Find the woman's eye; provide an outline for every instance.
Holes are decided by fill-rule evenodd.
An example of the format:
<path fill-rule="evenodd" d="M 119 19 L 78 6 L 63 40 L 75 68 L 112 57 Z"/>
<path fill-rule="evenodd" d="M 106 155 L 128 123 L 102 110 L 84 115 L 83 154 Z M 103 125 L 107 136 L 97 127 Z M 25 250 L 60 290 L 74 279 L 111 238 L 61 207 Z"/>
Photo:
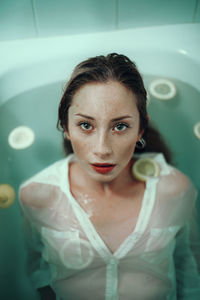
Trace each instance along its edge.
<path fill-rule="evenodd" d="M 128 124 L 124 123 L 118 123 L 118 124 L 114 126 L 114 131 L 123 131 L 127 129 L 129 127 Z"/>
<path fill-rule="evenodd" d="M 83 130 L 87 131 L 92 130 L 92 125 L 90 125 L 90 124 L 86 122 L 82 122 L 81 124 L 80 122 L 80 126 Z"/>

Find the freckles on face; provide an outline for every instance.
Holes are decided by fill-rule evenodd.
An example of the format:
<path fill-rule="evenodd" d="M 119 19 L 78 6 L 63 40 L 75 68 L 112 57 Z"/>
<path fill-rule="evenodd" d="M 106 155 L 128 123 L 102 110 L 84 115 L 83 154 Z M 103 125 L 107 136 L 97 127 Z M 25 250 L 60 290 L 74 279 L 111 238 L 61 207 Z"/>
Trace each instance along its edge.
<path fill-rule="evenodd" d="M 72 104 L 69 109 L 68 114 L 68 130 L 66 134 L 68 138 L 71 141 L 74 152 L 79 160 L 94 162 L 112 162 L 124 165 L 129 161 L 134 151 L 135 144 L 140 137 L 139 130 L 139 113 L 136 104 L 136 99 L 132 92 L 118 82 L 112 81 L 105 83 L 89 83 L 80 88 L 74 95 Z"/>

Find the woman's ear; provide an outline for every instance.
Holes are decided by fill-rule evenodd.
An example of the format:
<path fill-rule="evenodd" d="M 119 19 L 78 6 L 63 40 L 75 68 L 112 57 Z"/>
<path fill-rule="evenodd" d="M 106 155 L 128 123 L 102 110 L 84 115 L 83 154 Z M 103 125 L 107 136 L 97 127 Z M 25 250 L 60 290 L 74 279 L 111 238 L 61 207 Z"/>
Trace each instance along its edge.
<path fill-rule="evenodd" d="M 147 113 L 146 117 L 148 121 L 149 124 L 150 121 L 150 115 L 148 114 Z"/>
<path fill-rule="evenodd" d="M 139 132 L 137 140 L 137 142 L 140 140 L 143 135 L 144 131 L 144 129 L 140 132 Z"/>
<path fill-rule="evenodd" d="M 63 129 L 64 129 L 64 133 L 67 139 L 70 140 L 71 139 L 70 136 L 68 129 L 64 126 Z"/>
<path fill-rule="evenodd" d="M 142 137 L 144 133 L 144 129 L 139 132 L 137 141 L 139 141 Z M 146 118 L 149 124 L 150 120 L 150 117 L 148 113 L 146 116 Z"/>
<path fill-rule="evenodd" d="M 65 135 L 68 140 L 70 140 L 70 136 L 68 131 L 64 131 Z"/>

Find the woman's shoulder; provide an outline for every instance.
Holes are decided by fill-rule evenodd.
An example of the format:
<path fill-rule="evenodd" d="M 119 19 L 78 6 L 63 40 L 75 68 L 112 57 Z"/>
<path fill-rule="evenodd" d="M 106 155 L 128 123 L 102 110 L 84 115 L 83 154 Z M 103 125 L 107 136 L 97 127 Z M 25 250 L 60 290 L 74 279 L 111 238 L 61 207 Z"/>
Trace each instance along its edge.
<path fill-rule="evenodd" d="M 33 181 L 19 189 L 19 201 L 22 206 L 26 206 L 34 208 L 43 208 L 51 206 L 55 201 L 58 197 L 59 190 L 57 186 L 44 184 L 43 183 L 35 182 Z"/>
<path fill-rule="evenodd" d="M 175 196 L 183 195 L 187 193 L 191 193 L 196 194 L 196 190 L 189 177 L 177 168 L 169 164 L 165 159 L 164 155 L 161 153 L 146 153 L 141 157 L 147 157 L 152 159 L 156 161 L 159 165 L 160 169 L 160 173 L 158 177 L 158 182 L 159 190 L 163 193 L 168 195 Z"/>
<path fill-rule="evenodd" d="M 165 161 L 164 156 L 163 157 L 163 164 L 169 171 L 169 173 L 162 176 L 162 172 L 161 170 L 160 184 L 160 188 L 166 193 L 174 199 L 176 198 L 181 199 L 179 200 L 183 202 L 185 201 L 192 204 L 195 202 L 197 195 L 197 191 L 194 185 L 191 180 L 187 175 L 177 168 L 169 164 Z"/>
<path fill-rule="evenodd" d="M 41 170 L 27 179 L 21 184 L 20 188 L 22 188 L 33 182 L 42 183 L 49 183 L 57 176 L 59 176 L 60 179 L 60 175 L 64 172 L 66 173 L 67 169 L 68 169 L 69 163 L 73 158 L 73 155 L 70 155 L 65 158 L 55 162 Z"/>
<path fill-rule="evenodd" d="M 36 207 L 40 207 L 40 208 L 48 206 L 57 199 L 59 198 L 58 195 L 62 189 L 63 180 L 67 183 L 68 173 L 68 166 L 70 161 L 74 157 L 69 156 L 65 158 L 56 162 L 42 170 L 37 173 L 22 183 L 19 189 L 19 200 L 22 205 L 26 205 Z"/>

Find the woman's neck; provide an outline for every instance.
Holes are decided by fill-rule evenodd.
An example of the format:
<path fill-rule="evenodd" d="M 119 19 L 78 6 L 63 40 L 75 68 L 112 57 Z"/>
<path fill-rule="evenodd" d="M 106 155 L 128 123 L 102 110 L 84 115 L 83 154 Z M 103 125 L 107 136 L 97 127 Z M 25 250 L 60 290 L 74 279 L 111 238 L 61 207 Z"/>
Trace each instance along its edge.
<path fill-rule="evenodd" d="M 130 161 L 128 165 L 126 167 L 116 178 L 111 181 L 107 182 L 103 182 L 95 180 L 88 175 L 79 164 L 78 162 L 72 163 L 70 167 L 70 182 L 80 187 L 84 187 L 84 189 L 90 191 L 94 191 L 100 195 L 104 196 L 105 197 L 109 197 L 109 195 L 118 194 L 116 195 L 123 194 L 130 185 L 132 186 L 134 181 L 135 181 L 132 176 L 131 171 L 131 167 L 134 161 Z"/>

